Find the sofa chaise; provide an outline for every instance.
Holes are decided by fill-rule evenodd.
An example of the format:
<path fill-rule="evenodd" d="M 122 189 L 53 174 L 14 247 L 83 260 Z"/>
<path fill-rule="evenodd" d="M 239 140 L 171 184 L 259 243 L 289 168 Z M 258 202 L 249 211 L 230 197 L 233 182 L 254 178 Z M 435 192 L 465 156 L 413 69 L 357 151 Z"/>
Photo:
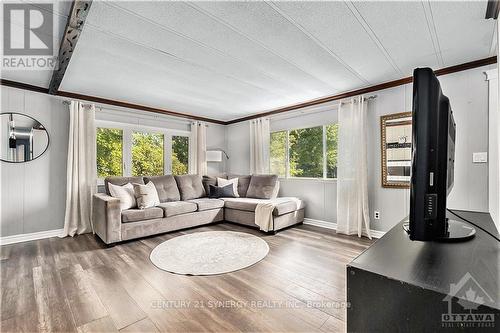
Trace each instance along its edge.
<path fill-rule="evenodd" d="M 272 232 L 303 222 L 305 204 L 297 198 L 276 198 L 279 183 L 276 175 L 262 175 L 226 176 L 222 178 L 229 179 L 238 178 L 238 198 L 211 198 L 207 197 L 209 186 L 217 183 L 216 178 L 194 175 L 187 175 L 177 176 L 167 175 L 150 177 L 106 177 L 104 187 L 104 193 L 98 193 L 93 196 L 93 212 L 92 217 L 95 233 L 107 244 L 208 224 L 215 222 L 228 221 L 252 227 L 258 227 L 255 223 L 255 209 L 259 203 L 272 202 L 274 206 L 272 213 Z M 108 184 L 112 184 L 122 186 L 128 183 L 145 184 L 153 182 L 158 193 L 160 203 L 154 207 L 142 209 L 136 208 L 121 210 L 120 205 L 120 200 L 110 195 Z"/>

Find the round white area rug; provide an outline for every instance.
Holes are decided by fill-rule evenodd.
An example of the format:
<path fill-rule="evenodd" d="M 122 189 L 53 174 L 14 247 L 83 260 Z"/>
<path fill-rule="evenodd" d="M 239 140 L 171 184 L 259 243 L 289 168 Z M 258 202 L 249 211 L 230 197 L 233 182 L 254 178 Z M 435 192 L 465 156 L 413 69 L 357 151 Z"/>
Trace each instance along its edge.
<path fill-rule="evenodd" d="M 226 273 L 242 269 L 252 265 L 263 259 L 269 253 L 269 247 L 267 243 L 259 237 L 246 233 L 227 231 L 206 231 L 180 236 L 166 241 L 154 248 L 150 255 L 150 259 L 154 265 L 163 270 L 178 274 L 193 275 L 212 275 Z"/>

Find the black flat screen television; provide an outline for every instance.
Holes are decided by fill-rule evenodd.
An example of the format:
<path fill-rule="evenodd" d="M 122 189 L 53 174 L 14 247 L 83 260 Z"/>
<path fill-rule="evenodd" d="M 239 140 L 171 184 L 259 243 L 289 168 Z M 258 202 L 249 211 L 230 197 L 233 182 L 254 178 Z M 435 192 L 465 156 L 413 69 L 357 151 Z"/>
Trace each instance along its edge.
<path fill-rule="evenodd" d="M 410 206 L 409 225 L 405 226 L 411 240 L 428 241 L 451 241 L 471 239 L 474 235 L 476 230 L 463 222 L 451 220 L 446 217 L 447 197 L 453 188 L 454 180 L 455 145 L 456 127 L 449 99 L 442 93 L 439 81 L 431 68 L 416 68 L 413 74 L 413 101 L 412 124 L 412 159 L 410 193 Z"/>

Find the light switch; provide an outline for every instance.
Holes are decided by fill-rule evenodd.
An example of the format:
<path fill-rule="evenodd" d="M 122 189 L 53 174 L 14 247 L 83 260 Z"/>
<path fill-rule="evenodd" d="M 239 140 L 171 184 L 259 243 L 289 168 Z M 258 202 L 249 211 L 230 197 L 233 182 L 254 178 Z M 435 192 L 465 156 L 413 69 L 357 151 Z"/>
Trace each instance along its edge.
<path fill-rule="evenodd" d="M 473 163 L 487 163 L 487 152 L 475 152 L 477 153 L 473 153 Z"/>

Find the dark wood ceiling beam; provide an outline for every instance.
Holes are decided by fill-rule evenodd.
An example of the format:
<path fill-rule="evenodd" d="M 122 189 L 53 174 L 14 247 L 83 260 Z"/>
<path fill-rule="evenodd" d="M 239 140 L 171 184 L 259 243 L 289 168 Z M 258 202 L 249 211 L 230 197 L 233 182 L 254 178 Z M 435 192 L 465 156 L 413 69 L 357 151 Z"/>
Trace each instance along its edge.
<path fill-rule="evenodd" d="M 58 59 L 58 67 L 54 70 L 51 81 L 49 85 L 49 94 L 56 94 L 64 77 L 67 68 L 83 29 L 85 21 L 93 1 L 88 1 L 74 0 L 70 12 L 63 36 L 60 45 Z"/>
<path fill-rule="evenodd" d="M 269 116 L 299 109 L 312 106 L 356 96 L 390 88 L 410 83 L 411 83 L 413 79 L 411 76 L 400 79 L 379 84 L 351 91 L 335 95 L 325 97 L 296 104 L 256 114 L 236 119 L 226 122 L 228 124 L 232 124 L 257 118 Z M 496 63 L 498 58 L 494 56 L 492 57 L 486 58 L 470 62 L 435 70 L 434 73 L 438 76 L 475 68 Z"/>

